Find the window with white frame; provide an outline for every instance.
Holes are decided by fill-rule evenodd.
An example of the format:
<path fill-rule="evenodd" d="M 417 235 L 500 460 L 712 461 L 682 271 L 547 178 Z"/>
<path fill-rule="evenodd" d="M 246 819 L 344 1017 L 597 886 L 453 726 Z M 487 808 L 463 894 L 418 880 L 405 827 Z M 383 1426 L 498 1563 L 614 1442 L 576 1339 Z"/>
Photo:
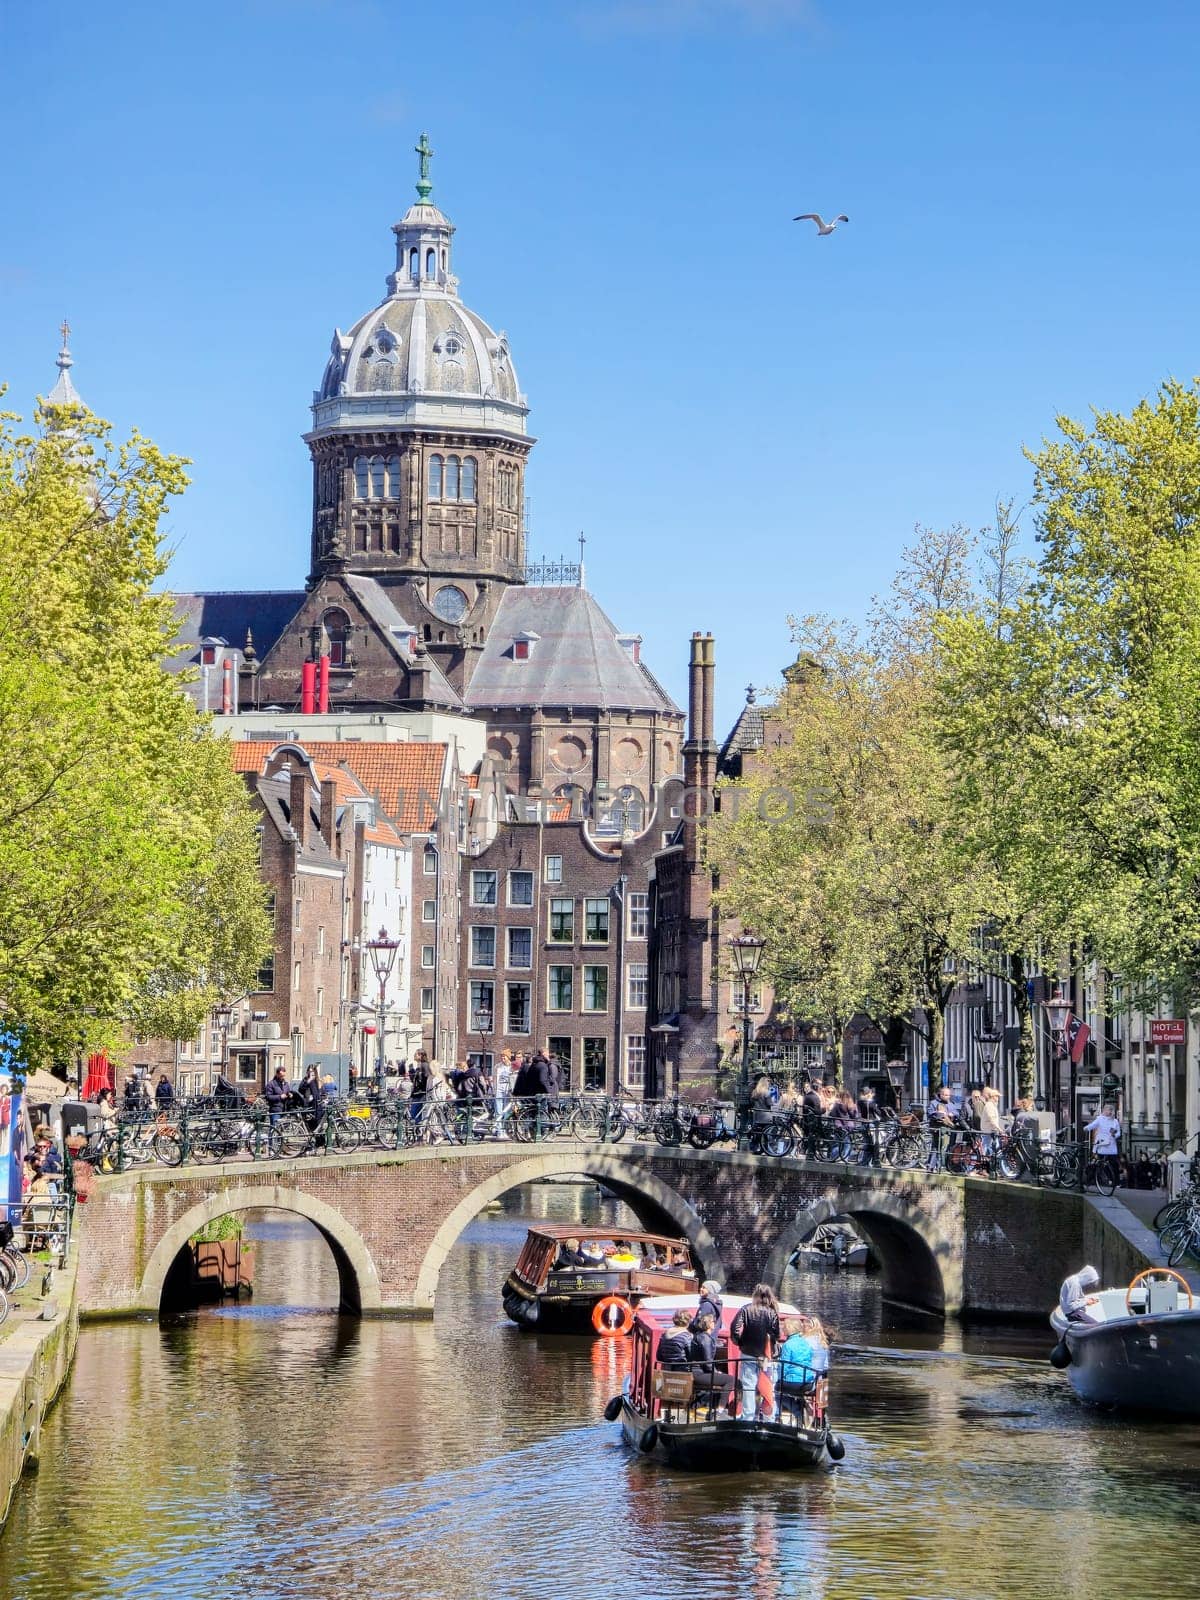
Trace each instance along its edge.
<path fill-rule="evenodd" d="M 508 873 L 508 905 L 516 907 L 532 906 L 534 895 L 534 875 L 531 871 L 515 870 Z"/>
<path fill-rule="evenodd" d="M 301 986 L 301 962 L 295 961 L 293 971 L 293 991 L 298 991 Z"/>
<path fill-rule="evenodd" d="M 495 987 L 492 981 L 473 980 L 470 985 L 469 994 L 469 1031 L 477 1033 L 488 1033 L 492 1031 L 495 1019 L 494 1005 L 495 1001 Z"/>
<path fill-rule="evenodd" d="M 557 883 L 562 881 L 562 869 L 563 859 L 561 855 L 547 855 L 544 862 L 544 877 L 546 882 Z"/>
<path fill-rule="evenodd" d="M 609 938 L 609 921 L 610 903 L 607 897 L 601 898 L 589 898 L 585 900 L 585 930 L 584 935 L 585 943 L 607 943 Z"/>
<path fill-rule="evenodd" d="M 316 993 L 316 1016 L 321 1017 L 324 1013 L 324 991 L 323 987 L 318 987 Z"/>
<path fill-rule="evenodd" d="M 435 1006 L 435 991 L 433 987 L 421 987 L 420 992 L 420 1007 L 422 1014 L 432 1014 Z"/>
<path fill-rule="evenodd" d="M 607 1087 L 607 1040 L 603 1038 L 584 1038 L 583 1043 L 583 1089 L 590 1091 L 605 1091 Z"/>
<path fill-rule="evenodd" d="M 585 966 L 583 970 L 583 1010 L 590 1012 L 603 1012 L 607 1010 L 608 1002 L 608 986 L 609 972 L 607 966 Z"/>
<path fill-rule="evenodd" d="M 532 959 L 533 932 L 531 927 L 509 927 L 507 931 L 507 965 L 511 968 L 532 968 Z"/>
<path fill-rule="evenodd" d="M 531 1030 L 531 985 L 527 982 L 510 982 L 505 985 L 506 1003 L 506 1032 L 515 1035 L 529 1034 Z"/>
<path fill-rule="evenodd" d="M 628 1087 L 638 1089 L 643 1088 L 645 1083 L 646 1045 L 644 1034 L 630 1034 L 625 1036 L 625 1082 Z"/>
<path fill-rule="evenodd" d="M 823 1067 L 825 1055 L 825 1047 L 822 1042 L 806 1041 L 803 1045 L 803 1062 L 806 1068 L 811 1069 Z"/>
<path fill-rule="evenodd" d="M 731 985 L 730 998 L 730 1010 L 739 1014 L 743 1011 L 744 992 L 742 983 L 735 980 Z M 763 993 L 761 985 L 752 985 L 749 994 L 749 1008 L 751 1012 L 760 1012 L 763 1008 Z"/>
<path fill-rule="evenodd" d="M 878 1073 L 881 1069 L 882 1063 L 882 1046 L 878 1043 L 859 1043 L 859 1065 L 862 1072 Z"/>
<path fill-rule="evenodd" d="M 323 955 L 325 952 L 325 929 L 322 924 L 317 931 L 317 942 L 316 951 L 317 955 Z"/>
<path fill-rule="evenodd" d="M 492 926 L 473 926 L 470 930 L 470 966 L 492 968 L 496 962 L 496 928 Z"/>
<path fill-rule="evenodd" d="M 434 846 L 426 844 L 423 851 L 423 873 L 427 876 L 437 875 L 438 865 L 438 852 Z"/>
<path fill-rule="evenodd" d="M 549 939 L 551 943 L 574 943 L 574 921 L 575 901 L 570 898 L 551 898 L 549 906 Z"/>
<path fill-rule="evenodd" d="M 471 875 L 471 904 L 478 906 L 494 906 L 497 902 L 498 873 L 494 870 L 474 870 Z"/>
<path fill-rule="evenodd" d="M 647 962 L 630 962 L 627 966 L 627 1006 L 631 1009 L 645 1009 L 648 1003 L 648 978 L 649 968 Z"/>
<path fill-rule="evenodd" d="M 424 969 L 431 969 L 435 966 L 436 960 L 436 955 L 435 946 L 431 945 L 423 945 L 421 948 L 421 967 Z"/>
<path fill-rule="evenodd" d="M 547 1010 L 566 1013 L 573 1009 L 573 982 L 574 968 L 569 965 L 561 965 L 551 964 L 548 969 Z"/>
<path fill-rule="evenodd" d="M 628 912 L 627 937 L 631 940 L 644 940 L 648 938 L 649 922 L 649 894 L 645 892 L 633 892 L 628 895 L 627 902 Z"/>
<path fill-rule="evenodd" d="M 436 899 L 424 899 L 422 902 L 422 920 L 426 923 L 432 923 L 436 922 L 437 914 L 437 903 Z"/>

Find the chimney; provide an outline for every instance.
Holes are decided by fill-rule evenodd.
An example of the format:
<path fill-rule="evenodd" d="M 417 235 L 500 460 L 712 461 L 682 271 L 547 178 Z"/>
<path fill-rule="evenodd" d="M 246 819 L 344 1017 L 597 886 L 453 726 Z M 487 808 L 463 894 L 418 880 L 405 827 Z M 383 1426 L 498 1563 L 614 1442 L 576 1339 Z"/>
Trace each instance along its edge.
<path fill-rule="evenodd" d="M 308 773 L 304 766 L 295 766 L 290 769 L 290 785 L 289 804 L 291 825 L 301 848 L 306 847 L 308 839 L 309 807 L 309 792 Z"/>
<path fill-rule="evenodd" d="M 687 737 L 689 741 L 696 741 L 702 737 L 701 729 L 703 689 L 702 685 L 703 663 L 703 635 L 694 631 L 691 637 L 691 649 L 689 669 L 689 697 Z"/>
<path fill-rule="evenodd" d="M 321 782 L 320 821 L 320 832 L 331 854 L 335 853 L 337 804 L 337 786 L 334 779 L 326 778 Z"/>
<path fill-rule="evenodd" d="M 703 637 L 701 652 L 701 722 L 699 737 L 704 743 L 712 744 L 714 737 L 714 703 L 715 653 L 713 636 L 711 631 Z"/>

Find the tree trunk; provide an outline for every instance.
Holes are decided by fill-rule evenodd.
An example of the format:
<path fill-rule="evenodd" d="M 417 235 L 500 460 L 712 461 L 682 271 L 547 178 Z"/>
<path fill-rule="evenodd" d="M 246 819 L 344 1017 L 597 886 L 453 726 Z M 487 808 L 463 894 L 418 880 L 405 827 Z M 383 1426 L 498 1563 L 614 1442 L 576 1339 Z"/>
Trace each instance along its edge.
<path fill-rule="evenodd" d="M 1036 1053 L 1033 1023 L 1033 1012 L 1027 984 L 1027 974 L 1023 955 L 1009 954 L 1009 982 L 1011 986 L 1014 1008 L 1018 1016 L 1019 1037 L 1016 1067 L 1018 1098 L 1032 1098 L 1035 1090 Z"/>
<path fill-rule="evenodd" d="M 943 1075 L 942 1071 L 945 1030 L 944 1002 L 939 994 L 926 1004 L 925 1008 L 929 1030 L 928 1036 L 929 1098 L 935 1097 L 943 1084 Z"/>

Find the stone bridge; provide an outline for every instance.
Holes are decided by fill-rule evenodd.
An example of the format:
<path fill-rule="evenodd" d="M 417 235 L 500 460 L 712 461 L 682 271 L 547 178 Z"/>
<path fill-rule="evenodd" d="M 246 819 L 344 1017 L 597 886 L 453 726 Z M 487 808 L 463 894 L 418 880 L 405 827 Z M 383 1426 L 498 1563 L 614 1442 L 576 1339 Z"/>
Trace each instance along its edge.
<path fill-rule="evenodd" d="M 432 1315 L 441 1264 L 465 1227 L 488 1203 L 521 1184 L 572 1173 L 599 1180 L 626 1201 L 645 1226 L 686 1236 L 703 1273 L 743 1293 L 761 1279 L 778 1287 L 793 1249 L 817 1224 L 835 1215 L 849 1216 L 871 1241 L 882 1263 L 884 1296 L 938 1314 L 1045 1313 L 1066 1273 L 1079 1267 L 1084 1225 L 1081 1197 L 1019 1185 L 915 1172 L 832 1167 L 795 1160 L 774 1161 L 743 1153 L 558 1142 L 541 1145 L 496 1144 L 168 1169 L 157 1167 L 98 1179 L 80 1211 L 79 1305 L 84 1316 L 158 1314 L 169 1272 L 193 1233 L 217 1217 L 259 1206 L 303 1215 L 321 1231 L 338 1265 L 343 1309 L 365 1315 Z"/>

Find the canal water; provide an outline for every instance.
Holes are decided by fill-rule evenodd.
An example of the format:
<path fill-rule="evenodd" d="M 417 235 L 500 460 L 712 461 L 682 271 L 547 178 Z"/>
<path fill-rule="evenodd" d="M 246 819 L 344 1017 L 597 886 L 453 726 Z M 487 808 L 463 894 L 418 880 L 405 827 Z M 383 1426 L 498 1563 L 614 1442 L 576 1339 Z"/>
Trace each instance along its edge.
<path fill-rule="evenodd" d="M 840 1600 L 1183 1597 L 1199 1596 L 1200 1428 L 1127 1423 L 1085 1412 L 1046 1362 L 1046 1330 L 889 1327 L 872 1277 L 794 1273 L 788 1288 L 837 1330 L 830 1406 L 848 1445 L 844 1463 L 811 1474 L 704 1477 L 678 1475 L 630 1454 L 600 1412 L 623 1379 L 628 1344 L 522 1334 L 502 1317 L 498 1292 L 532 1218 L 634 1222 L 620 1205 L 578 1185 L 519 1189 L 468 1228 L 444 1268 L 433 1323 L 356 1322 L 336 1316 L 337 1279 L 324 1242 L 305 1222 L 273 1212 L 252 1217 L 259 1276 L 255 1301 L 178 1319 L 84 1329 L 70 1385 L 44 1429 L 42 1470 L 23 1484 L 0 1544 L 0 1599 L 344 1600 L 677 1600 Z"/>

